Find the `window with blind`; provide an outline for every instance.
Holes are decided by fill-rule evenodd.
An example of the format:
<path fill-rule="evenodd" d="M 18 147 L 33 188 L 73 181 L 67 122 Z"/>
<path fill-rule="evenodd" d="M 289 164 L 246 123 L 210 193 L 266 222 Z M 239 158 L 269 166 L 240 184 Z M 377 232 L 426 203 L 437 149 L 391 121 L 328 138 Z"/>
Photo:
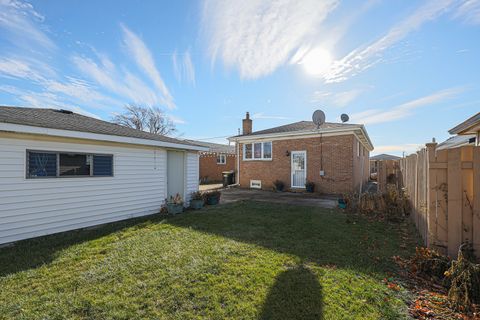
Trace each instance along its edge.
<path fill-rule="evenodd" d="M 92 154 L 80 153 L 53 152 L 49 151 L 29 151 L 27 153 L 27 167 L 26 174 L 27 178 L 45 178 L 68 177 L 108 177 L 113 176 L 113 155 Z"/>

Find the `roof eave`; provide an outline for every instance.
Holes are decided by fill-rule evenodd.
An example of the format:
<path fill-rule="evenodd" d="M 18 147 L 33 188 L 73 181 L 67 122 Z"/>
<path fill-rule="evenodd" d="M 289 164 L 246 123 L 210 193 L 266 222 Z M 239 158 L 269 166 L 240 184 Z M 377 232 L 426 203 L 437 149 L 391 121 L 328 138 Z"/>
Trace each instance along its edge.
<path fill-rule="evenodd" d="M 364 125 L 352 125 L 347 128 L 334 128 L 318 130 L 302 130 L 287 132 L 264 134 L 257 134 L 237 136 L 232 136 L 227 139 L 231 142 L 237 142 L 254 140 L 259 139 L 289 137 L 293 138 L 297 136 L 306 135 L 316 135 L 322 133 L 346 133 L 350 132 L 358 136 L 358 133 L 365 138 L 364 141 L 369 151 L 373 151 L 373 145 L 367 133 Z"/>
<path fill-rule="evenodd" d="M 78 131 L 74 131 L 48 128 L 32 126 L 7 123 L 0 122 L 0 131 L 27 134 L 42 135 L 68 138 L 92 140 L 110 142 L 140 145 L 153 146 L 168 148 L 198 151 L 208 151 L 208 148 L 200 146 L 177 143 L 155 140 L 113 135 L 101 134 Z"/>

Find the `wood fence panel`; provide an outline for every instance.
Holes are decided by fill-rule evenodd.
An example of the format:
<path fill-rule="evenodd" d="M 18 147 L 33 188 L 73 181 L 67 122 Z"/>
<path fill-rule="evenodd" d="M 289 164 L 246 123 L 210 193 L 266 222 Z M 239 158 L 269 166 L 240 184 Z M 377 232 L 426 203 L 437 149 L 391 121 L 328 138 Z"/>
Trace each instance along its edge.
<path fill-rule="evenodd" d="M 462 180 L 461 157 L 461 148 L 448 149 L 448 255 L 455 256 L 462 241 L 463 230 L 462 225 Z"/>
<path fill-rule="evenodd" d="M 473 174 L 473 147 L 468 146 L 461 148 L 462 184 L 462 241 L 466 241 L 473 242 Z"/>
<path fill-rule="evenodd" d="M 472 240 L 476 255 L 479 257 L 480 255 L 480 147 L 476 147 L 473 151 L 473 187 L 472 185 L 473 193 L 473 206 L 472 229 Z"/>

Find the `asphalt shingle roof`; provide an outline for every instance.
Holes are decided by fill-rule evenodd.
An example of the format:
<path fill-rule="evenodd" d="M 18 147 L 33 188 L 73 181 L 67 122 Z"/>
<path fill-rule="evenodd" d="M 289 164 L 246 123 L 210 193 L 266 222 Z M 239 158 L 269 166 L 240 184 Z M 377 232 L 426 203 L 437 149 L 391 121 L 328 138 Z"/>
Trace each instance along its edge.
<path fill-rule="evenodd" d="M 209 152 L 221 153 L 230 154 L 235 154 L 235 146 L 232 146 L 224 144 L 211 143 L 207 142 L 192 140 L 186 140 L 187 142 L 192 143 L 196 145 L 203 146 L 209 148 Z"/>
<path fill-rule="evenodd" d="M 399 160 L 402 158 L 397 156 L 386 154 L 380 154 L 375 156 L 370 157 L 370 160 Z"/>
<path fill-rule="evenodd" d="M 7 123 L 64 130 L 84 132 L 134 138 L 150 140 L 179 144 L 195 146 L 196 144 L 190 143 L 185 141 L 151 133 L 119 125 L 109 122 L 85 116 L 75 113 L 67 113 L 60 110 L 53 109 L 14 107 L 0 106 L 0 122 Z"/>
<path fill-rule="evenodd" d="M 317 129 L 317 125 L 310 121 L 301 121 L 297 122 L 272 128 L 253 132 L 247 135 L 240 135 L 237 137 L 246 136 L 259 135 L 264 134 L 285 133 L 299 131 L 304 131 L 313 130 Z M 355 124 L 339 123 L 332 123 L 326 122 L 319 127 L 319 129 L 326 129 L 343 128 L 354 127 L 359 126 Z"/>

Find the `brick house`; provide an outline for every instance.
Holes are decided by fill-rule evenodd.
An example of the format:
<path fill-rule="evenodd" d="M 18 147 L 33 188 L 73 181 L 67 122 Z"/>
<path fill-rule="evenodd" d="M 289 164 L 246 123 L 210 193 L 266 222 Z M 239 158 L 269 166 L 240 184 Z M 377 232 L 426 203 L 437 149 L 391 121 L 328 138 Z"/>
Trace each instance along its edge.
<path fill-rule="evenodd" d="M 200 152 L 199 161 L 199 174 L 201 183 L 206 183 L 221 182 L 223 178 L 222 172 L 227 171 L 234 171 L 235 169 L 236 159 L 235 146 L 225 145 L 226 144 L 209 143 L 200 141 L 186 140 L 190 143 L 208 148 L 210 150 L 206 151 Z"/>
<path fill-rule="evenodd" d="M 255 188 L 271 190 L 276 179 L 283 182 L 287 189 L 294 191 L 304 189 L 306 180 L 315 183 L 315 192 L 337 194 L 357 191 L 369 180 L 369 152 L 374 149 L 364 126 L 360 124 L 332 123 L 325 123 L 319 127 L 310 121 L 302 121 L 273 128 L 259 131 L 253 131 L 253 124 L 248 112 L 243 120 L 243 131 L 241 135 L 230 137 L 228 141 L 235 142 L 237 155 L 236 174 L 237 183 L 244 188 Z"/>

